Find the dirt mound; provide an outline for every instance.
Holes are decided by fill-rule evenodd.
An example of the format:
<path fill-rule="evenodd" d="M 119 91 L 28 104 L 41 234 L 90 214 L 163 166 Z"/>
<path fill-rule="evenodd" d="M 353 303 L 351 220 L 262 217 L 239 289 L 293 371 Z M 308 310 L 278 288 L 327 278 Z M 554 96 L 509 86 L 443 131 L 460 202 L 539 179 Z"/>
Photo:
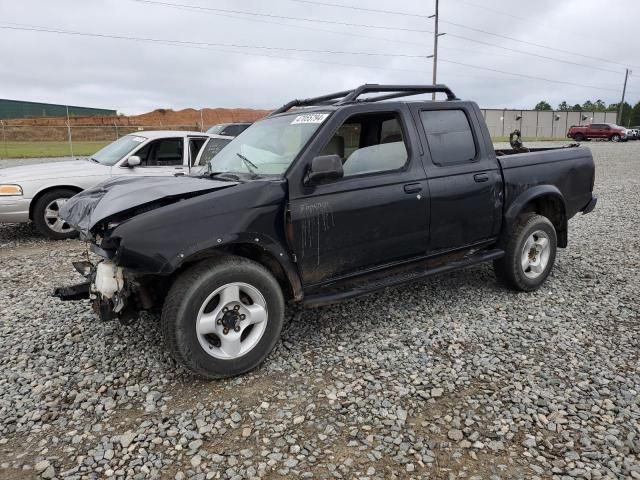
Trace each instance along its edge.
<path fill-rule="evenodd" d="M 207 108 L 200 110 L 190 108 L 177 111 L 169 109 L 158 109 L 144 114 L 131 116 L 81 116 L 69 118 L 71 126 L 95 125 L 100 126 L 139 126 L 165 128 L 178 127 L 189 127 L 196 130 L 200 130 L 219 123 L 254 121 L 267 115 L 270 111 L 266 110 L 216 108 Z M 41 117 L 39 118 L 17 119 L 9 119 L 4 121 L 5 126 L 66 126 L 66 117 Z"/>

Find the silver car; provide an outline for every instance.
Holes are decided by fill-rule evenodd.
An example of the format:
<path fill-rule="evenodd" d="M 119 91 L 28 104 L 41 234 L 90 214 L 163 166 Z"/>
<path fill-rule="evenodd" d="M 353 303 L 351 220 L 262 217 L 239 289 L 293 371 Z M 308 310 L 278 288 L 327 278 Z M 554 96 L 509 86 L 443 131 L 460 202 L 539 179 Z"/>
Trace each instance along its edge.
<path fill-rule="evenodd" d="M 114 176 L 163 176 L 188 174 L 202 146 L 209 137 L 207 133 L 183 131 L 144 131 L 124 136 L 103 148 L 89 158 L 14 167 L 0 169 L 0 223 L 18 223 L 32 221 L 39 232 L 52 239 L 62 239 L 74 237 L 77 233 L 58 216 L 58 212 L 67 199 L 87 188 L 92 187 Z"/>

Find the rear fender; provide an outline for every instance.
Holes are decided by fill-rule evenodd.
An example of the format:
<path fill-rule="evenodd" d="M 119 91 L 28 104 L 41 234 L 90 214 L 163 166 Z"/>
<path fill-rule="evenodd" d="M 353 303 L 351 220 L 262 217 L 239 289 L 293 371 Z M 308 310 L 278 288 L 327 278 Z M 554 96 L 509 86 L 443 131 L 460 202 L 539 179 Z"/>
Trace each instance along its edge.
<path fill-rule="evenodd" d="M 553 223 L 557 233 L 558 239 L 558 247 L 565 248 L 568 242 L 568 230 L 565 199 L 558 188 L 552 185 L 539 185 L 528 189 L 520 194 L 511 204 L 508 208 L 505 214 L 505 223 L 506 231 L 511 231 L 518 217 L 525 212 L 534 212 L 546 216 Z"/>

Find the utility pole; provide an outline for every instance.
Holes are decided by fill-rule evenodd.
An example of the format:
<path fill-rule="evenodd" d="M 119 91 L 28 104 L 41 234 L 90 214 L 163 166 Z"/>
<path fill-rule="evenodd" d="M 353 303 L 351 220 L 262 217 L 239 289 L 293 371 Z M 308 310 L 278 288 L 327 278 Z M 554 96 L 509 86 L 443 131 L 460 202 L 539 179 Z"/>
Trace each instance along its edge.
<path fill-rule="evenodd" d="M 68 140 L 70 151 L 71 156 L 73 159 L 74 155 L 73 150 L 72 133 L 71 130 L 69 112 L 69 108 L 67 104 L 66 108 L 67 126 L 68 136 Z"/>
<path fill-rule="evenodd" d="M 428 17 L 429 18 L 434 18 L 434 36 L 433 61 L 433 73 L 432 82 L 434 85 L 437 84 L 437 66 L 438 44 L 438 37 L 444 35 L 444 33 L 439 33 L 438 29 L 439 11 L 439 0 L 435 0 L 435 14 Z M 432 100 L 435 100 L 436 93 L 434 92 L 432 95 Z"/>
<path fill-rule="evenodd" d="M 625 97 L 627 82 L 628 77 L 629 73 L 629 69 L 627 69 L 626 68 L 621 101 L 619 105 L 617 122 L 620 126 L 622 123 L 622 119 L 623 109 Z"/>

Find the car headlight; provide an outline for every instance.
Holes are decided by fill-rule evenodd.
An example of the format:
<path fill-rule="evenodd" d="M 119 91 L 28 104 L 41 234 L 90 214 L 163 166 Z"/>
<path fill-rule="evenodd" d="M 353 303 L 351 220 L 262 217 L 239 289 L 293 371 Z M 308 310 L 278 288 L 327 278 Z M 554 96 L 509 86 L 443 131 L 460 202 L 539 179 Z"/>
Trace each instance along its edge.
<path fill-rule="evenodd" d="M 15 196 L 22 195 L 23 193 L 22 188 L 18 185 L 0 185 L 0 196 Z"/>

